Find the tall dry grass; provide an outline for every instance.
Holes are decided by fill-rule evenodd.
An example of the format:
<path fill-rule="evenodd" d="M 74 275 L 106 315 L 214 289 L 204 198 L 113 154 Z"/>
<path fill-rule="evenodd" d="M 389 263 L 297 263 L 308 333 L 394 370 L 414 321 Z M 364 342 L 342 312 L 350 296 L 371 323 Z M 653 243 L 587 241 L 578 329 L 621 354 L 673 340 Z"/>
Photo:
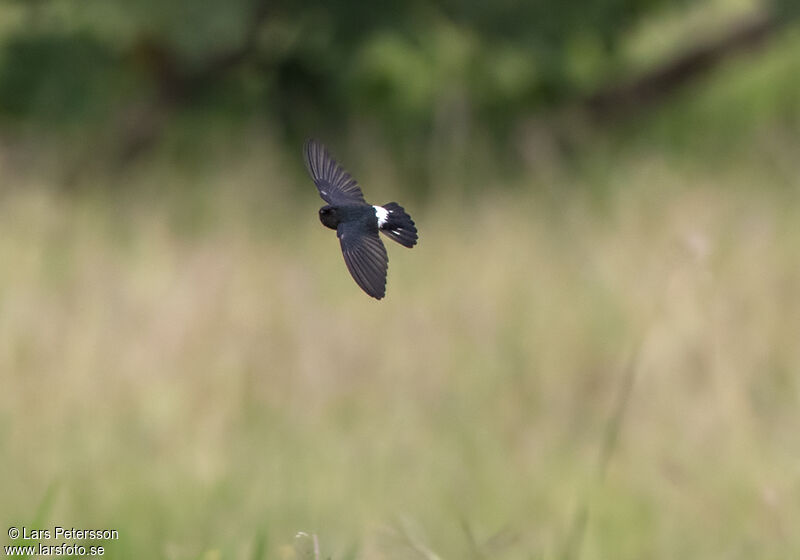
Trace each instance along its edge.
<path fill-rule="evenodd" d="M 797 436 L 800 362 L 800 215 L 797 186 L 757 190 L 760 169 L 736 168 L 720 172 L 675 168 L 656 157 L 624 163 L 602 179 L 616 186 L 598 200 L 590 177 L 526 183 L 463 199 L 443 197 L 425 207 L 406 204 L 420 227 L 421 243 L 413 251 L 390 245 L 388 298 L 378 303 L 363 295 L 347 275 L 334 235 L 317 223 L 314 189 L 294 175 L 244 166 L 211 177 L 188 199 L 164 195 L 144 185 L 174 180 L 153 172 L 122 193 L 65 195 L 34 181 L 3 194 L 0 203 L 0 450 L 0 525 L 29 525 L 40 511 L 44 524 L 119 529 L 121 540 L 107 543 L 111 558 L 294 558 L 293 537 L 298 530 L 316 534 L 323 553 L 336 558 L 554 558 L 563 553 L 577 510 L 589 508 L 581 558 L 786 558 L 800 554 L 800 440 Z M 602 480 L 597 477 L 598 460 L 629 355 L 634 354 L 635 382 Z M 305 192 L 296 201 L 283 195 L 294 187 Z"/>

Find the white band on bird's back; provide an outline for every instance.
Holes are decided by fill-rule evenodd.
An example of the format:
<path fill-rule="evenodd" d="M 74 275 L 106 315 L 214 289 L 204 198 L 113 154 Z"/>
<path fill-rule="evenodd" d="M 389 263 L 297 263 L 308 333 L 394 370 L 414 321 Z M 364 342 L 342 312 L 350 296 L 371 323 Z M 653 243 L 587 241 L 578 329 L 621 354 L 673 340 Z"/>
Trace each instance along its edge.
<path fill-rule="evenodd" d="M 378 227 L 381 228 L 388 220 L 389 211 L 384 208 L 380 206 L 373 206 L 378 222 Z"/>

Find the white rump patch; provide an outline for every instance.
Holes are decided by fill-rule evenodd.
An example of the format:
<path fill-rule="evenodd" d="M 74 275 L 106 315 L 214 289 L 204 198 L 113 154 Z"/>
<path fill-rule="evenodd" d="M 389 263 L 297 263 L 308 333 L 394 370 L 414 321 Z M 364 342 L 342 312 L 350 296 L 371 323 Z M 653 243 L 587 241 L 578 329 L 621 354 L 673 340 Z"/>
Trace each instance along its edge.
<path fill-rule="evenodd" d="M 378 227 L 381 228 L 386 223 L 388 219 L 389 211 L 384 208 L 380 206 L 373 206 L 378 222 Z"/>

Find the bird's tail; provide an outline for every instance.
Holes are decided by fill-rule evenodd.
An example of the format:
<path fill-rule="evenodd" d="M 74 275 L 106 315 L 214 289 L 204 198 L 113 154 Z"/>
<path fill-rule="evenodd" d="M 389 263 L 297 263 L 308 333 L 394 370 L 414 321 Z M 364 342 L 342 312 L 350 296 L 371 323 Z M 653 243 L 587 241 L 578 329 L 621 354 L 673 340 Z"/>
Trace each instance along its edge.
<path fill-rule="evenodd" d="M 385 222 L 381 225 L 380 230 L 388 237 L 406 247 L 411 248 L 417 243 L 418 236 L 414 221 L 411 218 L 400 205 L 395 202 L 391 202 L 382 206 L 388 213 Z"/>

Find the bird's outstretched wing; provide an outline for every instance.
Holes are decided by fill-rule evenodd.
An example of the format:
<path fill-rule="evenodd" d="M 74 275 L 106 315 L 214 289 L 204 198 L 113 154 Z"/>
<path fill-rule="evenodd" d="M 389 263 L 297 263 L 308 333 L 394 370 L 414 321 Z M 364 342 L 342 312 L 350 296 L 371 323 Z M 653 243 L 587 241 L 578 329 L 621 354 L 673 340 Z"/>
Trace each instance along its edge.
<path fill-rule="evenodd" d="M 386 279 L 388 266 L 388 258 L 386 250 L 379 237 L 377 228 L 373 231 L 368 230 L 363 223 L 355 222 L 349 222 L 338 225 L 337 232 L 346 265 L 356 283 L 369 295 L 377 299 L 383 298 L 385 294 Z"/>
<path fill-rule="evenodd" d="M 366 204 L 362 192 L 355 179 L 333 159 L 324 145 L 314 139 L 308 139 L 304 146 L 304 156 L 308 171 L 318 189 L 323 200 L 330 204 L 362 203 Z"/>

